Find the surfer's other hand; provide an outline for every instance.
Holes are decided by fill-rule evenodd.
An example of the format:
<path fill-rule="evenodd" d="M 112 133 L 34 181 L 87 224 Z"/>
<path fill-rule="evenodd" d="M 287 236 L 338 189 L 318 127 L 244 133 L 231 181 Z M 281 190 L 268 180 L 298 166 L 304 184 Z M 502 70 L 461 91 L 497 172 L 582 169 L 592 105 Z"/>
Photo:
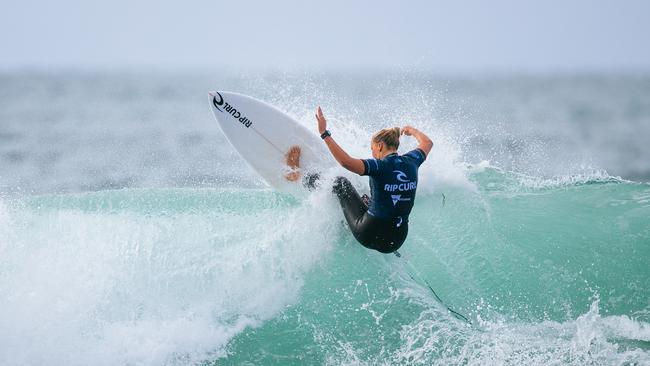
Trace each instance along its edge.
<path fill-rule="evenodd" d="M 404 126 L 401 130 L 401 134 L 408 136 L 411 136 L 413 133 L 415 129 L 411 126 L 407 125 L 408 126 Z"/>
<path fill-rule="evenodd" d="M 315 115 L 318 122 L 318 130 L 320 134 L 322 134 L 326 131 L 327 127 L 327 122 L 323 114 L 322 110 L 320 106 L 318 106 Z"/>

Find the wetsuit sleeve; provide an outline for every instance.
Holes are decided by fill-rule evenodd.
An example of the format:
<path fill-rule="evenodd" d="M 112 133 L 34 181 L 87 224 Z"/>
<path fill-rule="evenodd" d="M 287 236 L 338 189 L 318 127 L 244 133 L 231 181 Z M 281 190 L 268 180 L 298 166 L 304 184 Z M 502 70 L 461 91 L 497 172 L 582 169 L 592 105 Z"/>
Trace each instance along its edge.
<path fill-rule="evenodd" d="M 376 159 L 362 159 L 362 160 L 364 164 L 364 173 L 361 175 L 375 176 L 379 175 L 380 171 L 380 161 Z"/>
<path fill-rule="evenodd" d="M 421 149 L 417 148 L 407 153 L 403 155 L 411 158 L 416 162 L 417 166 L 420 166 L 426 159 L 426 155 Z"/>

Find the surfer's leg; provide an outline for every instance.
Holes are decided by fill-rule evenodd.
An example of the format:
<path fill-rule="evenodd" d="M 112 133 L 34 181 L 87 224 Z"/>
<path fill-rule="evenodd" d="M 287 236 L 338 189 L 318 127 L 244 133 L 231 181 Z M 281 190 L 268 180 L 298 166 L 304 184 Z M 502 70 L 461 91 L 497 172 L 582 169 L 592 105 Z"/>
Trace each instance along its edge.
<path fill-rule="evenodd" d="M 368 248 L 373 249 L 385 254 L 394 252 L 400 248 L 406 239 L 408 232 L 408 223 L 404 223 L 397 227 L 393 219 L 385 219 L 375 217 L 366 213 L 359 222 L 357 227 L 359 232 L 354 236 L 361 244 Z"/>
<path fill-rule="evenodd" d="M 337 195 L 345 217 L 353 233 L 358 232 L 358 222 L 367 210 L 367 206 L 363 202 L 357 191 L 348 179 L 339 176 L 335 179 L 333 187 L 333 192 Z"/>
<path fill-rule="evenodd" d="M 300 177 L 300 156 L 301 150 L 298 145 L 293 145 L 285 155 L 286 159 L 286 165 L 291 169 L 285 176 L 286 179 L 293 182 L 297 181 Z"/>
<path fill-rule="evenodd" d="M 399 249 L 404 242 L 408 233 L 408 223 L 401 223 L 398 227 L 393 220 L 382 219 L 372 216 L 367 213 L 368 208 L 356 190 L 346 178 L 342 177 L 337 177 L 333 187 L 333 191 L 338 197 L 346 220 L 355 239 L 365 247 L 376 250 L 382 253 L 391 253 Z"/>

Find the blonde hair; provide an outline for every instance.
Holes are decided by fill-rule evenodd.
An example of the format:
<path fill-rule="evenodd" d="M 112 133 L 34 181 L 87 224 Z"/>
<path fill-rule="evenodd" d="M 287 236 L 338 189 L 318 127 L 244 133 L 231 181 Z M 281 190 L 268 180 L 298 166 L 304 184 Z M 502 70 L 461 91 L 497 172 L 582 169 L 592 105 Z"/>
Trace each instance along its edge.
<path fill-rule="evenodd" d="M 388 148 L 397 150 L 398 146 L 399 148 L 400 128 L 398 127 L 391 128 L 385 128 L 379 131 L 373 135 L 372 140 L 375 143 L 383 143 Z"/>

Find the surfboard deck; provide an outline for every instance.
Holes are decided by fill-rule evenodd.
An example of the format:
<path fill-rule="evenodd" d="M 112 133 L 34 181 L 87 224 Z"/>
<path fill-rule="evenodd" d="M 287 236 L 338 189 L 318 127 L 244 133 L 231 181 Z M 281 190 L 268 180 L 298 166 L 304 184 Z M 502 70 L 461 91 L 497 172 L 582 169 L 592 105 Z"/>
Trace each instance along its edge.
<path fill-rule="evenodd" d="M 292 117 L 275 107 L 252 97 L 237 93 L 224 91 L 212 91 L 208 93 L 211 109 L 218 124 L 229 142 L 248 164 L 255 171 L 273 188 L 280 191 L 298 194 L 306 190 L 301 181 L 291 182 L 285 178 L 289 170 L 286 164 L 286 155 L 291 146 L 298 145 L 301 149 L 300 164 L 302 175 L 322 172 L 334 166 L 334 162 L 325 145 L 317 134 L 302 125 Z"/>

